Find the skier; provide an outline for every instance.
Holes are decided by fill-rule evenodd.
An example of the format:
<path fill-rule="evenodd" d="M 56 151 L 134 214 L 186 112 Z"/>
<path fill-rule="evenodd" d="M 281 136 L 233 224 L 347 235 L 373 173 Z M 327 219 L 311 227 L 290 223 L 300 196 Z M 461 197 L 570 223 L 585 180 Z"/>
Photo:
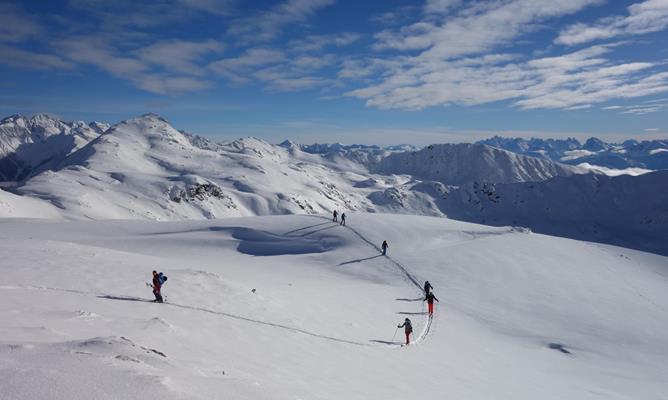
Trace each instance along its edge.
<path fill-rule="evenodd" d="M 388 246 L 387 242 L 384 240 L 381 246 L 382 250 L 382 255 L 386 255 L 386 253 Z"/>
<path fill-rule="evenodd" d="M 403 324 L 397 326 L 397 328 L 399 328 L 404 327 L 406 339 L 406 345 L 409 345 L 410 341 L 409 337 L 412 333 L 412 326 L 411 322 L 409 318 L 405 318 L 405 320 Z"/>
<path fill-rule="evenodd" d="M 434 292 L 429 292 L 426 297 L 423 301 L 427 301 L 428 305 L 428 312 L 430 317 L 434 316 L 433 315 L 434 305 L 434 299 L 435 301 L 440 302 L 433 293 Z"/>
<path fill-rule="evenodd" d="M 424 288 L 425 296 L 426 296 L 433 290 L 433 286 L 428 282 L 430 281 L 425 281 Z M 426 300 L 426 297 L 425 298 Z"/>
<path fill-rule="evenodd" d="M 163 298 L 161 294 L 161 287 L 163 282 L 164 282 L 162 277 L 158 273 L 155 269 L 152 273 L 153 275 L 152 283 L 153 293 L 155 297 L 155 298 L 154 302 L 163 303 Z"/>
<path fill-rule="evenodd" d="M 333 212 L 333 222 L 338 222 L 338 213 L 335 209 Z"/>
<path fill-rule="evenodd" d="M 346 225 L 346 215 L 347 214 L 343 213 L 341 215 L 341 220 L 340 224 L 344 226 Z"/>

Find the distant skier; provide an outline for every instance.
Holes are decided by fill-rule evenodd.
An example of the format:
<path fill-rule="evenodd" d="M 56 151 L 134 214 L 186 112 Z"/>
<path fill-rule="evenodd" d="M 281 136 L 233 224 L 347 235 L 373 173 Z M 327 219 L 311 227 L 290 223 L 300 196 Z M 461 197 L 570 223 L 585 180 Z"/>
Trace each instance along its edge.
<path fill-rule="evenodd" d="M 411 336 L 413 330 L 411 322 L 409 318 L 405 318 L 405 320 L 403 324 L 397 326 L 397 328 L 404 328 L 406 340 L 406 345 L 409 345 L 410 341 L 410 334 Z"/>
<path fill-rule="evenodd" d="M 428 282 L 430 281 L 425 281 L 424 288 L 425 296 L 426 296 L 433 290 L 433 286 Z M 426 297 L 425 298 L 426 300 Z"/>
<path fill-rule="evenodd" d="M 382 255 L 386 255 L 386 253 L 388 246 L 387 242 L 384 240 L 381 246 L 382 250 Z"/>
<path fill-rule="evenodd" d="M 346 225 L 346 215 L 347 214 L 343 213 L 341 215 L 341 220 L 340 224 L 344 226 Z"/>
<path fill-rule="evenodd" d="M 335 209 L 333 212 L 333 222 L 338 222 L 338 213 Z"/>
<path fill-rule="evenodd" d="M 158 271 L 153 270 L 152 272 L 153 276 L 152 281 L 153 295 L 154 293 L 155 298 L 154 302 L 163 303 L 163 298 L 161 294 L 161 288 L 163 284 L 167 278 L 161 273 L 156 272 Z"/>
<path fill-rule="evenodd" d="M 428 305 L 428 312 L 430 317 L 434 316 L 433 315 L 434 305 L 434 299 L 435 301 L 440 302 L 433 293 L 434 292 L 429 292 L 426 297 L 423 301 L 427 301 Z"/>

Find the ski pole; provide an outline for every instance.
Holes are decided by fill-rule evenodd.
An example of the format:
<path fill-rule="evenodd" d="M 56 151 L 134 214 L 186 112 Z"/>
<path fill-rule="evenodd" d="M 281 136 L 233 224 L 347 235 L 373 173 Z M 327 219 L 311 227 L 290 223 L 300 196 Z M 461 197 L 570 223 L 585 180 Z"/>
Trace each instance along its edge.
<path fill-rule="evenodd" d="M 399 328 L 397 327 L 395 330 L 395 332 L 392 338 L 391 342 L 394 342 L 394 340 L 398 331 Z"/>

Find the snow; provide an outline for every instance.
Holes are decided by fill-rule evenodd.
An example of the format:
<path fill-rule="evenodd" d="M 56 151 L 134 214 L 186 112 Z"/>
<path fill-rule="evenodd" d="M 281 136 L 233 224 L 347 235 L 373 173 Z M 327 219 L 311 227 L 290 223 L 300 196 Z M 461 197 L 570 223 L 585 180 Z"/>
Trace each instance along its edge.
<path fill-rule="evenodd" d="M 656 149 L 653 149 L 649 151 L 650 156 L 651 155 L 654 155 L 659 153 L 668 152 L 668 149 L 664 148 L 660 148 Z"/>
<path fill-rule="evenodd" d="M 610 176 L 631 175 L 636 176 L 652 172 L 652 170 L 645 169 L 641 168 L 635 168 L 615 169 L 594 165 L 587 163 L 582 163 L 577 165 L 578 167 L 586 169 L 594 172 L 601 173 Z"/>
<path fill-rule="evenodd" d="M 573 150 L 565 151 L 563 157 L 561 157 L 560 161 L 564 162 L 579 159 L 579 158 L 593 156 L 597 154 L 598 153 L 582 149 L 577 149 L 579 150 Z"/>
<path fill-rule="evenodd" d="M 398 399 L 410 398 L 521 399 L 664 399 L 668 356 L 668 258 L 627 249 L 541 235 L 509 227 L 491 227 L 432 217 L 347 212 L 347 228 L 315 215 L 230 218 L 207 221 L 73 221 L 1 220 L 0 234 L 0 383 L 2 398 L 96 399 L 157 397 L 165 399 Z M 151 293 L 145 284 L 154 268 L 170 277 L 164 288 L 168 304 L 150 304 Z M 413 322 L 418 343 L 404 348 L 391 344 L 396 327 L 407 315 Z M 418 287 L 426 278 L 434 285 L 439 302 L 430 328 Z M 381 241 L 389 241 L 388 258 L 378 255 Z M 393 342 L 403 340 L 400 331 Z"/>
<path fill-rule="evenodd" d="M 407 398 L 520 399 L 665 399 L 668 358 L 668 243 L 668 171 L 618 170 L 586 164 L 576 167 L 546 160 L 559 152 L 581 152 L 578 141 L 512 141 L 505 143 L 544 158 L 533 158 L 479 144 L 384 148 L 373 146 L 270 144 L 253 137 L 220 144 L 180 131 L 156 114 L 148 114 L 110 126 L 102 123 L 62 122 L 45 115 L 4 118 L 0 127 L 0 168 L 22 182 L 6 182 L 0 192 L 0 399 L 214 399 L 402 399 Z M 624 144 L 634 158 L 649 155 L 661 166 L 663 141 Z M 153 304 L 147 283 L 154 268 L 170 277 L 163 290 L 168 304 Z M 439 302 L 433 319 L 427 318 L 420 288 L 426 278 L 434 285 Z M 402 348 L 403 333 L 395 327 L 407 316 L 414 322 L 413 344 Z M 347 212 L 347 228 L 329 220 L 333 209 Z M 617 147 L 592 139 L 586 145 L 619 151 Z M 379 253 L 383 239 L 390 243 L 387 258 Z M 555 234 L 580 240 L 546 236 L 536 232 Z M 34 160 L 49 160 L 38 168 Z"/>
<path fill-rule="evenodd" d="M 495 137 L 478 142 L 517 153 L 532 156 L 537 156 L 573 165 L 585 162 L 589 164 L 612 169 L 642 168 L 652 170 L 668 169 L 668 158 L 660 156 L 654 157 L 668 147 L 668 141 L 664 140 L 639 141 L 633 140 L 627 140 L 620 144 L 607 143 L 595 138 L 588 139 L 584 145 L 577 140 L 572 138 L 561 140 L 533 138 L 530 139 Z"/>
<path fill-rule="evenodd" d="M 421 150 L 412 152 L 395 153 L 384 158 L 370 169 L 374 172 L 384 174 L 410 174 L 421 179 L 438 181 L 447 184 L 460 185 L 477 181 L 497 182 L 504 183 L 534 181 L 542 180 L 558 176 L 567 176 L 584 172 L 575 167 L 559 164 L 548 160 L 520 155 L 504 150 L 480 144 L 441 144 L 428 146 Z"/>
<path fill-rule="evenodd" d="M 31 218 L 54 219 L 63 219 L 59 209 L 51 204 L 42 200 L 15 195 L 0 188 L 0 218 Z"/>
<path fill-rule="evenodd" d="M 0 180 L 19 181 L 31 175 L 54 167 L 59 160 L 84 146 L 109 127 L 107 124 L 99 123 L 86 124 L 80 121 L 67 123 L 56 119 L 44 114 L 39 114 L 29 118 L 18 116 L 11 116 L 0 121 Z"/>

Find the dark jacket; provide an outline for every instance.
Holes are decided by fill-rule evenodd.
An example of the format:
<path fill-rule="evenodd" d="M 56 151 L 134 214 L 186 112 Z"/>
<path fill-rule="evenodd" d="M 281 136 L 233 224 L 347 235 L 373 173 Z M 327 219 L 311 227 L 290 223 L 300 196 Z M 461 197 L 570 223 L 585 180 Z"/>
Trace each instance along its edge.
<path fill-rule="evenodd" d="M 410 321 L 411 320 L 406 320 L 404 323 L 398 326 L 399 328 L 404 327 L 406 333 L 412 333 L 413 329 L 412 330 L 412 325 Z"/>
<path fill-rule="evenodd" d="M 433 304 L 434 300 L 439 301 L 436 297 L 431 291 L 426 297 L 425 300 L 426 301 L 430 304 Z"/>
<path fill-rule="evenodd" d="M 427 281 L 426 280 L 424 287 L 425 294 L 426 293 L 433 289 L 433 286 Z"/>
<path fill-rule="evenodd" d="M 153 290 L 156 292 L 160 292 L 161 286 L 162 285 L 159 278 L 159 275 L 154 275 L 156 276 L 153 276 L 152 284 L 153 286 Z"/>

